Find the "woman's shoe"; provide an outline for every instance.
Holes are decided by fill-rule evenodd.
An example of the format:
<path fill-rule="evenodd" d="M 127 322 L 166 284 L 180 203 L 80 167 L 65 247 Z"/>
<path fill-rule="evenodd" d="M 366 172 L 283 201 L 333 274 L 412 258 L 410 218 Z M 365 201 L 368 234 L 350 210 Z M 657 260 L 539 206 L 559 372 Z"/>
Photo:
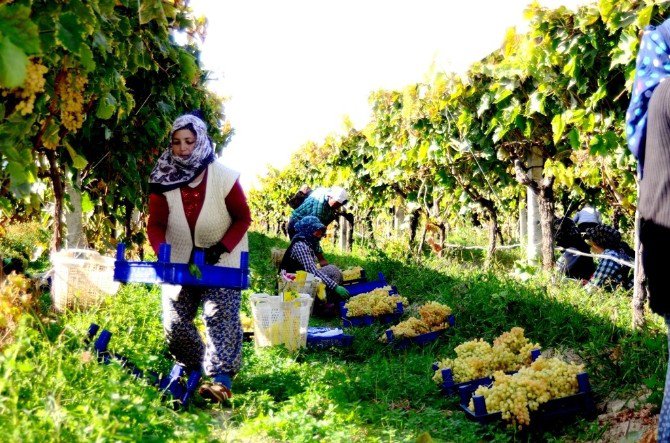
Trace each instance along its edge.
<path fill-rule="evenodd" d="M 216 383 L 203 383 L 199 389 L 199 393 L 203 398 L 208 399 L 216 403 L 225 403 L 229 401 L 232 396 L 232 392 L 229 388 L 222 384 L 214 382 Z"/>

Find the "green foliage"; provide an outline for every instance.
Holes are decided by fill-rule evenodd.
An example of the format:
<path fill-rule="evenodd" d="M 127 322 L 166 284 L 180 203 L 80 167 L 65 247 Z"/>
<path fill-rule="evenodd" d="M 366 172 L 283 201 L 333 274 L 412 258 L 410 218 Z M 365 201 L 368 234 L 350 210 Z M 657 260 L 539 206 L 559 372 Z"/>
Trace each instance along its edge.
<path fill-rule="evenodd" d="M 18 205 L 37 214 L 49 199 L 62 200 L 64 183 L 78 172 L 82 180 L 80 186 L 94 206 L 94 213 L 102 216 L 89 218 L 86 222 L 127 225 L 133 208 L 142 208 L 146 199 L 148 175 L 159 154 L 168 146 L 167 139 L 170 124 L 177 115 L 195 109 L 201 109 L 210 128 L 209 133 L 219 153 L 232 133 L 229 126 L 219 126 L 223 117 L 222 100 L 205 89 L 207 73 L 201 69 L 197 50 L 193 45 L 181 46 L 174 43 L 171 33 L 180 31 L 198 34 L 201 24 L 194 19 L 185 3 L 180 1 L 114 2 L 109 0 L 54 2 L 24 0 L 0 6 L 0 91 L 5 98 L 0 109 L 0 160 L 3 164 L 0 192 L 0 207 L 5 215 L 12 216 Z M 50 195 L 40 191 L 47 183 L 54 189 Z M 95 230 L 105 230 L 105 225 L 90 226 Z"/>
<path fill-rule="evenodd" d="M 97 311 L 70 314 L 53 323 L 39 323 L 27 315 L 18 331 L 16 341 L 0 355 L 0 423 L 10 440 L 43 441 L 58 438 L 70 441 L 110 440 L 211 441 L 242 439 L 292 441 L 412 441 L 425 432 L 438 441 L 596 441 L 603 431 L 596 424 L 577 419 L 520 435 L 499 425 L 482 426 L 466 419 L 454 398 L 443 397 L 431 380 L 431 362 L 453 355 L 453 348 L 464 341 L 479 337 L 490 340 L 513 326 L 525 327 L 526 335 L 543 346 L 543 351 L 579 356 L 585 362 L 598 401 L 635 395 L 644 383 L 652 389 L 651 401 L 659 404 L 665 368 L 666 338 L 659 319 L 653 318 L 646 332 L 631 332 L 627 294 L 598 292 L 587 295 L 579 285 L 551 283 L 540 279 L 522 283 L 500 272 L 488 272 L 453 261 L 434 259 L 417 266 L 380 251 L 363 251 L 357 256 L 337 256 L 326 250 L 329 260 L 340 265 L 361 265 L 371 274 L 382 271 L 410 301 L 411 308 L 432 299 L 453 307 L 457 325 L 438 341 L 423 348 L 415 347 L 399 352 L 377 341 L 384 327 L 355 328 L 352 349 L 304 350 L 294 355 L 281 348 L 254 349 L 251 343 L 244 344 L 243 369 L 234 381 L 233 407 L 229 410 L 208 404 L 196 396 L 194 405 L 185 411 L 174 411 L 153 387 L 133 378 L 117 364 L 101 365 L 88 359 L 82 339 L 89 323 L 96 322 L 113 333 L 110 349 L 124 355 L 144 369 L 166 372 L 171 366 L 162 335 L 159 288 L 128 284 Z M 285 245 L 284 240 L 251 233 L 250 242 L 253 292 L 270 289 L 275 274 L 270 261 L 270 248 Z"/>
<path fill-rule="evenodd" d="M 18 259 L 22 264 L 25 270 L 30 262 L 39 267 L 45 264 L 41 262 L 47 259 L 48 244 L 50 239 L 49 233 L 37 222 L 23 223 L 9 225 L 5 230 L 4 234 L 0 236 L 0 258 L 5 261 L 13 259 Z"/>
<path fill-rule="evenodd" d="M 441 73 L 424 83 L 413 84 L 396 91 L 377 90 L 370 95 L 371 121 L 364 129 L 347 128 L 345 135 L 330 136 L 318 146 L 316 162 L 301 162 L 299 153 L 287 169 L 271 173 L 283 179 L 263 181 L 263 190 L 250 196 L 257 218 L 279 221 L 287 212 L 276 197 L 293 191 L 287 184 L 322 182 L 347 186 L 351 191 L 350 207 L 362 219 L 379 216 L 398 204 L 422 211 L 433 223 L 457 223 L 464 212 L 477 211 L 491 221 L 513 217 L 522 188 L 514 162 L 524 163 L 531 149 L 540 150 L 543 178 L 549 180 L 559 210 L 566 212 L 576 209 L 584 199 L 591 199 L 609 218 L 629 227 L 636 205 L 635 162 L 627 150 L 623 129 L 640 28 L 663 21 L 668 2 L 607 1 L 581 7 L 575 12 L 562 7 L 552 11 L 533 3 L 525 13 L 530 25 L 524 34 L 509 30 L 500 48 L 473 66 L 463 77 Z M 313 164 L 322 164 L 322 170 L 314 171 Z"/>

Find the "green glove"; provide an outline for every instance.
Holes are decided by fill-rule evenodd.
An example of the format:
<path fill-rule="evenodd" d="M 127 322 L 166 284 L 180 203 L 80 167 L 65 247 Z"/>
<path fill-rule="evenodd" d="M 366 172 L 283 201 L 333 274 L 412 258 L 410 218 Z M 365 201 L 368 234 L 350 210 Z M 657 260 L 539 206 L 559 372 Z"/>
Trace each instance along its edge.
<path fill-rule="evenodd" d="M 348 290 L 342 286 L 336 286 L 335 291 L 340 297 L 344 298 L 348 298 L 350 295 Z"/>

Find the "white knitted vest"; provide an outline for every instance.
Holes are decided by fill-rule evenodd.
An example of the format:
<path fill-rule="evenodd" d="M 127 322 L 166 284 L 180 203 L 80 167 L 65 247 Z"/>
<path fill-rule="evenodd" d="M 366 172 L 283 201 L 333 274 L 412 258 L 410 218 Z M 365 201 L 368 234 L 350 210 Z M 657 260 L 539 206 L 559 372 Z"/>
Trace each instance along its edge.
<path fill-rule="evenodd" d="M 171 246 L 171 262 L 180 263 L 188 263 L 194 243 L 198 247 L 206 248 L 220 241 L 233 222 L 226 206 L 225 200 L 240 174 L 215 161 L 208 166 L 207 178 L 204 202 L 195 226 L 194 239 L 191 238 L 191 233 L 185 214 L 180 189 L 174 189 L 165 193 L 169 209 L 166 234 L 166 240 Z M 222 254 L 217 264 L 219 266 L 239 268 L 241 252 L 248 251 L 248 241 L 246 233 L 236 247 L 229 253 Z"/>

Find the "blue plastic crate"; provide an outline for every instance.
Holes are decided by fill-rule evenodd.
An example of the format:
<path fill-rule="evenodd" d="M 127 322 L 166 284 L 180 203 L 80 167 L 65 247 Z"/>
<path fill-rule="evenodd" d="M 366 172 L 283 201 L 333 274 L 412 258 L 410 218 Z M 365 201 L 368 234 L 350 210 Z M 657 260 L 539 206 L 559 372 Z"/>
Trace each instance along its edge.
<path fill-rule="evenodd" d="M 365 270 L 361 270 L 361 277 L 357 279 L 342 281 L 341 285 L 344 286 L 348 288 L 352 285 L 361 283 L 368 282 L 368 281 Z"/>
<path fill-rule="evenodd" d="M 153 371 L 145 372 L 141 370 L 131 362 L 124 356 L 110 352 L 108 347 L 112 334 L 109 330 L 102 330 L 98 338 L 94 343 L 93 347 L 100 362 L 106 364 L 116 361 L 136 378 L 144 378 L 152 385 L 157 387 L 166 394 L 170 394 L 181 406 L 186 406 L 189 402 L 196 390 L 201 380 L 202 374 L 200 370 L 195 370 L 191 371 L 186 379 L 183 378 L 184 372 L 183 367 L 177 364 L 174 365 L 169 376 L 165 377 L 161 377 Z M 86 341 L 89 342 L 93 339 L 100 327 L 95 324 L 90 324 Z"/>
<path fill-rule="evenodd" d="M 386 333 L 387 343 L 392 343 L 396 349 L 403 349 L 413 344 L 421 346 L 434 341 L 438 339 L 448 328 L 419 335 L 415 337 L 408 338 L 396 339 L 391 329 L 386 330 L 385 335 Z M 448 320 L 450 327 L 454 327 L 455 323 L 455 319 L 453 315 L 449 315 Z"/>
<path fill-rule="evenodd" d="M 353 317 L 349 317 L 347 314 L 348 310 L 345 306 L 345 302 L 340 302 L 340 312 L 344 327 L 356 327 L 369 326 L 376 322 L 383 324 L 388 324 L 393 323 L 400 319 L 404 312 L 403 306 L 401 302 L 397 303 L 395 312 L 391 314 L 387 314 L 379 316 L 366 315 Z"/>
<path fill-rule="evenodd" d="M 594 414 L 596 410 L 587 373 L 584 372 L 577 375 L 578 389 L 578 393 L 573 395 L 551 400 L 539 406 L 538 410 L 530 412 L 531 425 L 553 420 L 557 418 L 581 414 L 581 415 L 590 416 Z M 459 389 L 460 399 L 460 405 L 468 418 L 483 424 L 501 420 L 502 416 L 501 412 L 490 413 L 487 411 L 484 397 L 479 395 L 473 395 L 473 391 L 467 386 L 463 386 Z M 471 398 L 473 399 L 474 411 L 468 407 Z"/>
<path fill-rule="evenodd" d="M 374 289 L 383 287 L 388 285 L 383 273 L 379 272 L 378 274 L 379 280 L 368 281 L 350 284 L 347 284 L 346 288 L 350 295 L 353 296 L 372 291 Z"/>
<path fill-rule="evenodd" d="M 353 336 L 351 335 L 343 334 L 327 337 L 316 336 L 315 334 L 333 329 L 334 328 L 320 327 L 308 327 L 307 334 L 307 346 L 320 349 L 332 347 L 350 347 L 353 343 Z"/>
<path fill-rule="evenodd" d="M 201 271 L 201 278 L 197 278 L 190 273 L 188 264 L 170 262 L 170 245 L 165 243 L 160 245 L 158 262 L 132 262 L 125 260 L 125 245 L 120 243 L 117 247 L 117 253 L 114 272 L 114 281 L 160 284 L 167 284 L 208 287 L 220 287 L 232 289 L 245 289 L 249 287 L 249 260 L 247 251 L 241 253 L 241 268 L 232 268 L 209 265 L 205 264 L 203 251 L 197 251 L 194 255 L 194 262 Z"/>
<path fill-rule="evenodd" d="M 461 387 L 465 386 L 469 387 L 470 391 L 473 392 L 480 386 L 485 385 L 490 385 L 493 381 L 492 377 L 485 377 L 471 380 L 459 383 L 454 383 L 452 368 L 445 368 L 441 370 L 443 381 L 441 387 L 442 392 L 446 395 L 455 395 L 459 393 Z M 533 349 L 531 352 L 531 358 L 533 362 L 541 355 L 541 351 L 538 349 Z M 439 367 L 437 363 L 433 363 L 433 371 L 437 371 Z M 516 373 L 516 371 L 507 373 L 510 374 Z"/>

